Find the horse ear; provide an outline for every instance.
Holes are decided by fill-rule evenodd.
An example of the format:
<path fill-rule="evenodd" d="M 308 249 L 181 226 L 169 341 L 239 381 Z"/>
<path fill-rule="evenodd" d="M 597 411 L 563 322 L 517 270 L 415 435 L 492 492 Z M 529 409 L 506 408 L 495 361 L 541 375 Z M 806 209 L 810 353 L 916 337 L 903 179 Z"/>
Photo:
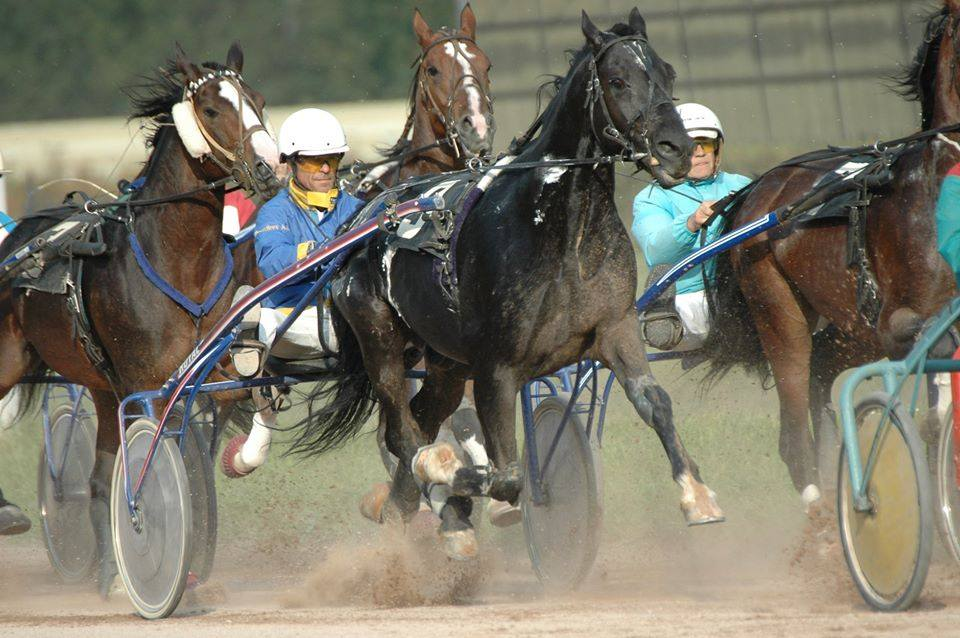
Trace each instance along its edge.
<path fill-rule="evenodd" d="M 601 48 L 603 44 L 603 40 L 601 32 L 591 20 L 585 10 L 582 10 L 581 25 L 582 31 L 587 40 L 596 51 Z"/>
<path fill-rule="evenodd" d="M 629 15 L 629 26 L 633 29 L 635 34 L 641 36 L 645 39 L 647 38 L 645 21 L 636 5 L 631 11 Z"/>
<path fill-rule="evenodd" d="M 188 82 L 198 79 L 202 75 L 198 67 L 188 60 L 187 56 L 182 47 L 178 42 L 176 45 L 176 53 L 175 64 L 177 68 L 184 76 Z"/>
<path fill-rule="evenodd" d="M 475 39 L 476 29 L 476 18 L 472 9 L 468 2 L 461 11 L 460 18 L 460 29 L 465 35 L 471 39 Z"/>
<path fill-rule="evenodd" d="M 228 51 L 225 65 L 238 73 L 242 72 L 243 62 L 243 52 L 238 42 L 233 42 Z"/>
<path fill-rule="evenodd" d="M 432 42 L 433 36 L 433 32 L 420 13 L 419 9 L 415 9 L 413 24 L 413 28 L 419 43 L 422 48 L 428 47 Z"/>

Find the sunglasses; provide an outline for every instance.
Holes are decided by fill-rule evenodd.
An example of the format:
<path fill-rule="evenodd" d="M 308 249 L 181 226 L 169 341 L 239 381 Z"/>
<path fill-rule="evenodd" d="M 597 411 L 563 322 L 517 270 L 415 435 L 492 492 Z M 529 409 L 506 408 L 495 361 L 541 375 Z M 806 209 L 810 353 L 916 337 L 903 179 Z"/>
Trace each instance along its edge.
<path fill-rule="evenodd" d="M 716 139 L 710 138 L 694 138 L 693 142 L 695 146 L 699 146 L 707 154 L 715 152 L 718 146 Z"/>
<path fill-rule="evenodd" d="M 336 172 L 341 160 L 341 156 L 299 156 L 296 161 L 298 166 L 309 172 L 319 172 L 325 167 L 329 167 L 330 172 Z"/>

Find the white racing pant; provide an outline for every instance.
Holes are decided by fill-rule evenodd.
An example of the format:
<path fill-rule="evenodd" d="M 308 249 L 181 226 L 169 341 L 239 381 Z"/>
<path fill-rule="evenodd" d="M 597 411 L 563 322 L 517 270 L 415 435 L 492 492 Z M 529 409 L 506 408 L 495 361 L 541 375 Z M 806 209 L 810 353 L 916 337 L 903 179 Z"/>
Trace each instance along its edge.
<path fill-rule="evenodd" d="M 673 350 L 678 351 L 689 351 L 698 349 L 703 346 L 710 329 L 710 320 L 708 304 L 705 291 L 678 294 L 675 298 L 675 308 L 684 326 L 684 335 L 680 342 Z"/>
<path fill-rule="evenodd" d="M 318 306 L 310 306 L 295 320 L 280 340 L 274 343 L 277 330 L 291 312 L 292 308 L 261 308 L 259 326 L 259 340 L 271 346 L 271 355 L 282 359 L 295 360 L 317 359 L 328 353 L 324 349 L 318 334 Z M 336 353 L 338 344 L 333 328 L 329 305 L 325 303 L 322 309 L 323 342 Z"/>

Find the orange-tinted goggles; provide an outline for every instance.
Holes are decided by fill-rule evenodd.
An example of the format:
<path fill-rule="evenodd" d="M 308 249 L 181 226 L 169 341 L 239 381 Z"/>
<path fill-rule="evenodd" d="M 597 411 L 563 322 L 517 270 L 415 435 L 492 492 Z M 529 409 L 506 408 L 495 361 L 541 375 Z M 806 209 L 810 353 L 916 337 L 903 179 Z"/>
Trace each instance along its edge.
<path fill-rule="evenodd" d="M 718 146 L 716 139 L 710 138 L 704 138 L 698 137 L 693 140 L 695 146 L 702 148 L 703 152 L 709 154 L 715 152 Z"/>
<path fill-rule="evenodd" d="M 338 155 L 332 156 L 298 156 L 296 161 L 298 166 L 309 172 L 319 172 L 329 166 L 329 171 L 334 174 L 337 170 L 342 157 Z"/>

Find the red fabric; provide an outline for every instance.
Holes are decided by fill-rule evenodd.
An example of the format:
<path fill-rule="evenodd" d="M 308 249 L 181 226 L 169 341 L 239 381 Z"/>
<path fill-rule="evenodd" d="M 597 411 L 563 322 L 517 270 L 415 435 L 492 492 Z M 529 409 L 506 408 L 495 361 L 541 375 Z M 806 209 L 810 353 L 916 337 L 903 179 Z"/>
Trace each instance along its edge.
<path fill-rule="evenodd" d="M 950 176 L 955 176 L 960 177 L 960 162 L 959 162 L 953 166 L 948 172 L 947 175 Z"/>
<path fill-rule="evenodd" d="M 225 199 L 224 206 L 233 206 L 237 208 L 240 228 L 246 227 L 256 210 L 256 206 L 251 200 L 247 198 L 242 190 L 236 190 L 226 194 Z"/>

